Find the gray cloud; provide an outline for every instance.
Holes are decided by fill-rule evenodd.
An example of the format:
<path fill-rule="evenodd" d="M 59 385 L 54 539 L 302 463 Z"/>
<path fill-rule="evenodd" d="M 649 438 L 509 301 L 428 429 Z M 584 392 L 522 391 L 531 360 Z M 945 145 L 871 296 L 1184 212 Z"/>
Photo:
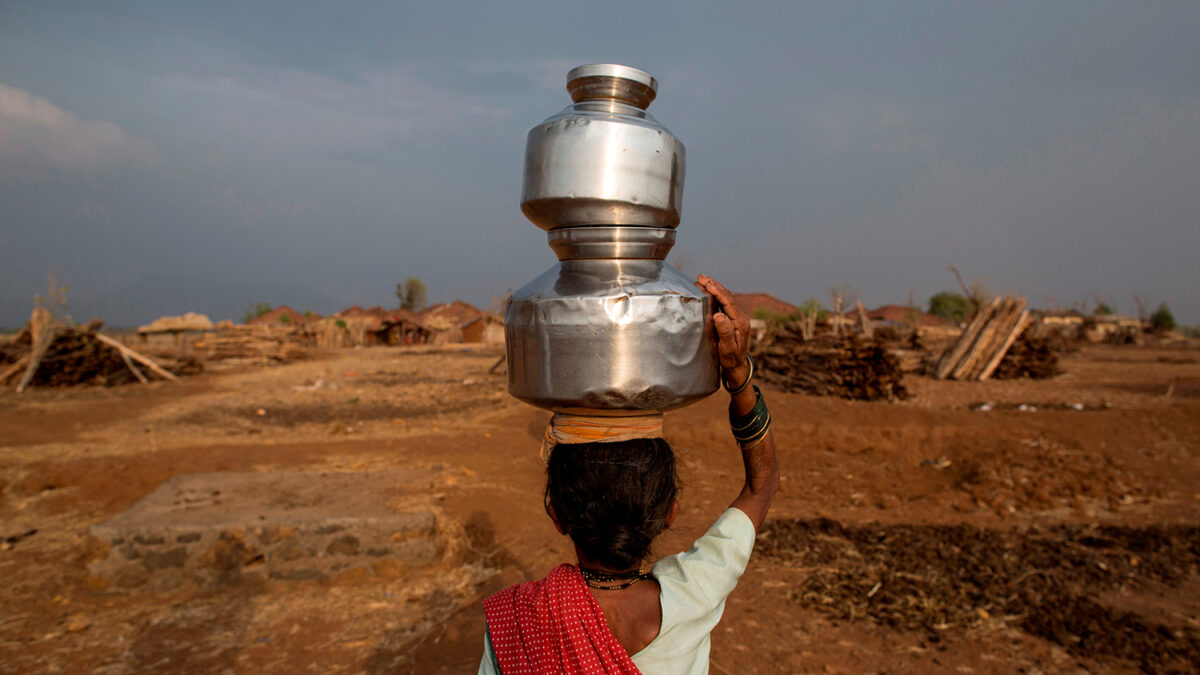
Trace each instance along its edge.
<path fill-rule="evenodd" d="M 93 174 L 111 167 L 125 165 L 158 165 L 162 160 L 151 142 L 127 133 L 117 125 L 107 121 L 82 118 L 24 90 L 0 84 L 0 177 L 30 177 L 49 171 L 72 173 Z"/>
<path fill-rule="evenodd" d="M 325 3 L 1 3 L 0 82 L 47 99 L 83 124 L 115 125 L 95 137 L 133 139 L 109 144 L 51 168 L 44 127 L 35 163 L 17 137 L 22 159 L 8 161 L 0 188 L 0 325 L 23 321 L 50 268 L 69 283 L 77 311 L 126 325 L 193 308 L 227 318 L 257 299 L 329 312 L 348 305 L 391 302 L 393 284 L 411 274 L 427 280 L 433 300 L 487 301 L 554 264 L 543 234 L 522 218 L 518 205 L 526 130 L 568 104 L 563 77 L 574 64 L 612 60 L 647 69 L 662 83 L 651 112 L 684 141 L 689 151 L 682 223 L 674 258 L 746 290 L 762 289 L 796 302 L 843 281 L 860 287 L 869 303 L 921 300 L 955 283 L 944 267 L 951 262 L 996 288 L 1025 291 L 1033 302 L 1070 303 L 1093 292 L 1112 295 L 1127 312 L 1131 293 L 1168 302 L 1185 323 L 1200 321 L 1200 297 L 1188 252 L 1200 248 L 1196 107 L 1200 99 L 1200 7 L 1193 3 L 1128 3 L 1103 0 L 1010 4 L 608 3 L 603 7 L 532 1 L 521 6 L 364 3 L 349 8 Z"/>

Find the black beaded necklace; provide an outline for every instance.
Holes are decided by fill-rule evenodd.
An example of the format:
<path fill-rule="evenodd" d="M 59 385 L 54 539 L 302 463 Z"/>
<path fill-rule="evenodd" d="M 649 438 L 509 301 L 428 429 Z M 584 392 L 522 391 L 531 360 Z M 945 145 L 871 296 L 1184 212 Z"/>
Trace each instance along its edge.
<path fill-rule="evenodd" d="M 580 566 L 579 569 L 588 587 L 599 590 L 622 590 L 631 586 L 640 581 L 651 578 L 650 574 L 639 569 L 625 572 L 613 572 L 591 569 Z"/>

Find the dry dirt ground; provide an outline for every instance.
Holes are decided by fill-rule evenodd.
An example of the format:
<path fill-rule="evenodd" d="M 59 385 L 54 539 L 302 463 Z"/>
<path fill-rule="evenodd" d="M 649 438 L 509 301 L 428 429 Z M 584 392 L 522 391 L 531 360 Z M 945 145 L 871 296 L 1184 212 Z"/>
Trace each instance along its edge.
<path fill-rule="evenodd" d="M 570 554 L 542 511 L 539 442 L 548 415 L 508 398 L 502 376 L 488 374 L 495 351 L 376 348 L 331 352 L 283 366 L 192 377 L 180 383 L 0 394 L 0 672 L 474 672 L 482 642 L 481 598 L 505 585 L 541 575 Z M 784 480 L 753 559 L 713 636 L 712 673 L 825 673 L 1196 672 L 1200 654 L 1200 349 L 1090 347 L 1064 359 L 1065 374 L 1051 381 L 964 383 L 905 378 L 915 397 L 903 403 L 865 403 L 770 392 Z M 123 510 L 176 474 L 219 471 L 366 471 L 401 466 L 421 469 L 429 484 L 406 488 L 435 513 L 449 545 L 441 565 L 419 571 L 358 569 L 324 581 L 272 582 L 159 593 L 112 594 L 88 577 L 89 527 Z M 680 519 L 655 547 L 660 556 L 685 548 L 733 498 L 740 486 L 740 459 L 728 432 L 720 396 L 667 417 L 666 435 L 678 451 L 685 485 Z"/>

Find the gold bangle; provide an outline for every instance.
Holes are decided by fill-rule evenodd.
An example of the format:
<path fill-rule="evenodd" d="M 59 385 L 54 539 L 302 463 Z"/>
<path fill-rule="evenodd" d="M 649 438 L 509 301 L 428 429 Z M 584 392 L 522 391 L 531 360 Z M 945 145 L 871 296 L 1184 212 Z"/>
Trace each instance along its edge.
<path fill-rule="evenodd" d="M 746 389 L 750 384 L 755 373 L 755 363 L 748 353 L 745 357 L 749 367 L 749 372 L 744 382 L 735 389 L 730 386 L 726 378 L 722 374 L 722 386 L 732 395 L 737 395 Z"/>

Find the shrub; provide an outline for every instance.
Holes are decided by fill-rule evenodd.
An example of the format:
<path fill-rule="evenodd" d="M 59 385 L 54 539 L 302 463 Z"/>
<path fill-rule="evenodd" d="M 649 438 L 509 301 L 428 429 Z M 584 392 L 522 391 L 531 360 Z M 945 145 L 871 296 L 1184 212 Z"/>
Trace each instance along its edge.
<path fill-rule="evenodd" d="M 945 319 L 957 322 L 963 321 L 975 311 L 975 305 L 974 301 L 961 294 L 948 291 L 943 291 L 931 296 L 929 303 L 929 314 Z"/>
<path fill-rule="evenodd" d="M 1152 330 L 1156 332 L 1165 332 L 1173 330 L 1177 325 L 1174 317 L 1167 304 L 1164 302 L 1150 315 L 1150 325 Z"/>

